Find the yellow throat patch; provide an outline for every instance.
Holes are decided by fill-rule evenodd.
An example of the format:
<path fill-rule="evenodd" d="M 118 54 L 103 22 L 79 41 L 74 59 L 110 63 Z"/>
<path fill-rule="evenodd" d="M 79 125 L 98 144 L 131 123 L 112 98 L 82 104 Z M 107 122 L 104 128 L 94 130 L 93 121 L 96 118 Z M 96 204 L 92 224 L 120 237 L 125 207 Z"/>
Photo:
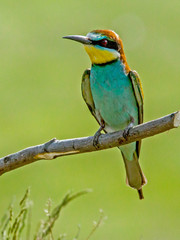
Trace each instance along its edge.
<path fill-rule="evenodd" d="M 118 52 L 114 51 L 107 50 L 101 49 L 99 47 L 99 49 L 92 45 L 84 45 L 84 47 L 89 56 L 91 60 L 92 64 L 101 64 L 105 63 L 110 62 L 118 58 L 121 55 Z"/>

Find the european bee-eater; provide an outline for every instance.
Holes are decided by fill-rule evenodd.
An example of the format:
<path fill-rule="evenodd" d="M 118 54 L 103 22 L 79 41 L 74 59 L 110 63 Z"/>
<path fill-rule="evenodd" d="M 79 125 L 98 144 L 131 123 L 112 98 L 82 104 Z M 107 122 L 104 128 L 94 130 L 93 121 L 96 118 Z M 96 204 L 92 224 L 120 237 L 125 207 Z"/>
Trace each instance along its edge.
<path fill-rule="evenodd" d="M 108 30 L 94 30 L 85 36 L 75 35 L 70 35 L 63 38 L 74 40 L 83 44 L 85 49 L 89 56 L 92 63 L 91 69 L 85 70 L 82 79 L 82 95 L 89 109 L 101 127 L 95 135 L 96 139 L 99 135 L 101 130 L 103 130 L 107 133 L 117 131 L 121 129 L 125 129 L 124 133 L 128 135 L 128 129 L 133 126 L 143 122 L 143 93 L 140 79 L 136 71 L 131 70 L 127 63 L 123 48 L 122 40 L 120 38 L 114 31 Z M 127 182 L 129 186 L 138 190 L 139 198 L 143 200 L 142 186 L 147 182 L 138 161 L 140 152 L 141 141 L 137 141 L 120 147 L 126 170 Z"/>

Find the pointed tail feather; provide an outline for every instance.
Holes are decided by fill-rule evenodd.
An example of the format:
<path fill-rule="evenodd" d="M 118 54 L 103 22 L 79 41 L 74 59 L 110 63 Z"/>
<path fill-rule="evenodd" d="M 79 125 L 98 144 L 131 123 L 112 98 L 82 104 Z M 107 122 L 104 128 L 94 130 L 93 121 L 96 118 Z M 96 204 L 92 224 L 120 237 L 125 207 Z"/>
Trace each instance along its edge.
<path fill-rule="evenodd" d="M 143 173 L 139 164 L 138 158 L 136 152 L 134 152 L 133 157 L 133 159 L 131 160 L 126 159 L 126 158 L 121 150 L 126 170 L 126 180 L 128 185 L 133 188 L 137 189 L 139 196 L 140 199 L 144 199 L 143 193 L 142 190 L 142 186 L 146 184 L 146 179 Z"/>
<path fill-rule="evenodd" d="M 144 197 L 143 193 L 142 188 L 138 190 L 137 189 L 139 196 L 140 201 L 142 199 L 144 199 Z"/>

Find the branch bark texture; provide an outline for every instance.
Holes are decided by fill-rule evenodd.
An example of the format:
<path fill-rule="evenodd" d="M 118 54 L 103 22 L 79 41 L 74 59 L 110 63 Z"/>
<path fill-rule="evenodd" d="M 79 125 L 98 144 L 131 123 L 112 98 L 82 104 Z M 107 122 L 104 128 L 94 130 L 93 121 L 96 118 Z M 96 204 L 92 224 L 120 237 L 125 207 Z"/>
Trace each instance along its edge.
<path fill-rule="evenodd" d="M 89 137 L 78 138 L 65 140 L 61 140 L 53 139 L 43 144 L 35 146 L 30 147 L 20 151 L 4 157 L 0 159 L 0 175 L 7 172 L 12 170 L 42 159 L 47 160 L 51 160 L 57 157 L 68 155 L 76 154 L 101 150 L 115 147 L 126 144 L 145 138 L 167 131 L 173 128 L 177 128 L 180 124 L 180 111 L 178 111 L 158 119 L 145 123 L 141 124 L 130 129 L 128 137 L 125 139 L 123 136 L 123 130 L 119 131 L 113 133 L 103 134 L 99 137 L 99 143 L 98 148 L 93 145 L 93 136 Z"/>

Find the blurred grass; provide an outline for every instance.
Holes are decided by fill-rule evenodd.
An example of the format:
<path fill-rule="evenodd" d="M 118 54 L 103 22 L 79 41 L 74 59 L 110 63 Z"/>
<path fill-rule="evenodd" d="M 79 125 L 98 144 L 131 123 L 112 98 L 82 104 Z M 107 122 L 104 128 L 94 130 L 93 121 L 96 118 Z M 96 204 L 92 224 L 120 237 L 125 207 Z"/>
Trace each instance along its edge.
<path fill-rule="evenodd" d="M 90 114 L 81 96 L 80 86 L 81 78 L 84 69 L 90 66 L 90 62 L 82 46 L 73 42 L 63 40 L 62 36 L 69 34 L 85 34 L 93 29 L 102 28 L 114 29 L 122 37 L 128 62 L 132 69 L 136 69 L 140 75 L 143 85 L 145 97 L 145 121 L 160 117 L 179 109 L 179 93 L 180 83 L 178 77 L 180 72 L 179 63 L 180 50 L 179 45 L 180 38 L 179 25 L 179 0 L 163 1 L 122 0 L 110 1 L 95 1 L 85 2 L 81 0 L 73 1 L 13 1 L 0 1 L 0 72 L 1 92 L 0 97 L 1 157 L 26 147 L 44 142 L 54 137 L 61 139 L 91 135 L 96 131 L 98 126 Z M 71 156 L 47 162 L 42 161 L 1 176 L 0 183 L 1 194 L 0 205 L 1 216 L 13 195 L 19 198 L 26 187 L 31 186 L 32 190 L 32 198 L 35 203 L 32 219 L 40 219 L 42 206 L 48 197 L 58 200 L 60 194 L 64 194 L 69 189 L 93 188 L 94 192 L 85 202 L 81 199 L 68 208 L 66 216 L 62 216 L 63 220 L 62 231 L 66 233 L 69 226 L 73 226 L 70 231 L 72 235 L 77 231 L 76 227 L 78 223 L 82 223 L 81 239 L 89 234 L 91 222 L 96 219 L 97 209 L 103 208 L 109 217 L 105 229 L 101 228 L 91 239 L 147 239 L 179 239 L 180 232 L 179 225 L 179 215 L 180 181 L 179 177 L 180 165 L 179 139 L 180 130 L 176 129 L 143 141 L 141 156 L 141 161 L 148 183 L 144 188 L 145 201 L 139 201 L 136 192 L 125 185 L 125 174 L 121 156 L 116 149 L 107 150 L 102 152 Z"/>
<path fill-rule="evenodd" d="M 31 232 L 32 218 L 31 219 L 32 213 L 32 207 L 33 203 L 30 199 L 30 189 L 28 188 L 25 193 L 21 201 L 19 202 L 18 211 L 17 210 L 13 203 L 11 203 L 5 214 L 3 216 L 0 222 L 0 231 L 2 240 L 18 240 L 23 239 L 46 240 L 44 239 L 51 240 L 55 239 L 60 240 L 66 240 L 68 233 L 59 233 L 59 238 L 54 238 L 54 232 L 55 224 L 59 218 L 62 214 L 62 210 L 71 202 L 77 198 L 81 196 L 90 192 L 91 190 L 86 189 L 75 193 L 73 193 L 70 191 L 66 194 L 58 205 L 52 209 L 52 200 L 48 199 L 46 206 L 44 210 L 45 214 L 45 217 L 39 221 L 36 232 L 34 233 Z M 99 227 L 103 224 L 106 219 L 104 215 L 103 210 L 100 210 L 100 215 L 98 221 L 93 223 L 93 227 L 89 234 L 86 238 L 86 240 L 89 240 Z M 71 240 L 78 240 L 80 235 L 81 226 L 78 224 L 78 230 L 76 234 Z"/>

